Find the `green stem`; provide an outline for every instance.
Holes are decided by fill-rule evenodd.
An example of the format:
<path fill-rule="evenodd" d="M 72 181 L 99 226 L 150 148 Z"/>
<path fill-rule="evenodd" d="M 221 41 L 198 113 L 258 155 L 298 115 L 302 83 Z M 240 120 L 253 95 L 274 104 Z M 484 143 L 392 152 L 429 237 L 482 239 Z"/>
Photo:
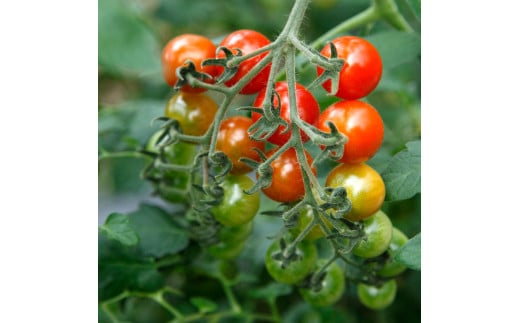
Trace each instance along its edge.
<path fill-rule="evenodd" d="M 113 158 L 147 158 L 152 159 L 152 157 L 146 154 L 142 153 L 138 151 L 126 151 L 114 152 L 102 151 L 100 155 L 98 157 L 98 161 L 100 161 L 104 159 Z"/>
<path fill-rule="evenodd" d="M 218 277 L 218 278 L 223 288 L 229 303 L 230 303 L 232 312 L 235 313 L 242 313 L 242 310 L 240 305 L 236 299 L 236 298 L 231 288 L 231 284 L 229 282 L 225 277 L 221 276 Z"/>

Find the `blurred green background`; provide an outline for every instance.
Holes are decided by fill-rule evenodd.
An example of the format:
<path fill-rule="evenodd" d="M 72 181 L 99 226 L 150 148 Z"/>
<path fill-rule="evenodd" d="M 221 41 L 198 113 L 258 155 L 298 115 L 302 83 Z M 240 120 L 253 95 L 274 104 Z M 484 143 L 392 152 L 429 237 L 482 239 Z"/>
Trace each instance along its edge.
<path fill-rule="evenodd" d="M 239 29 L 255 29 L 273 40 L 282 28 L 293 2 L 274 0 L 98 0 L 98 116 L 99 148 L 111 152 L 131 150 L 143 145 L 159 125 L 151 123 L 152 119 L 162 115 L 166 102 L 173 92 L 162 79 L 160 61 L 161 50 L 168 40 L 182 33 L 194 33 L 204 35 L 218 43 L 227 33 Z M 414 1 L 396 1 L 401 12 L 414 29 L 413 33 L 399 32 L 383 21 L 378 22 L 347 32 L 368 38 L 381 51 L 384 67 L 383 77 L 377 89 L 365 99 L 379 110 L 385 123 L 385 139 L 382 148 L 369 164 L 381 171 L 393 155 L 404 148 L 406 143 L 420 138 L 420 14 Z M 279 308 L 283 317 L 290 322 L 420 322 L 420 272 L 409 270 L 398 279 L 399 288 L 395 304 L 382 312 L 374 312 L 364 309 L 356 298 L 354 286 L 348 286 L 346 296 L 333 308 L 317 310 L 299 301 L 299 296 L 294 292 L 279 299 Z M 161 201 L 151 196 L 152 187 L 138 176 L 145 162 L 137 158 L 112 158 L 99 161 L 98 223 L 102 223 L 111 212 L 132 212 L 143 200 L 162 206 Z M 369 0 L 315 0 L 310 3 L 300 36 L 309 43 L 336 25 L 370 6 Z M 410 199 L 385 204 L 383 208 L 390 216 L 394 225 L 410 237 L 420 232 L 421 201 L 419 194 Z M 264 238 L 278 228 L 281 222 L 262 216 L 256 216 L 254 236 L 249 239 L 247 255 L 242 260 L 261 266 L 262 254 L 270 241 Z M 128 304 L 138 317 L 147 311 L 160 310 L 145 301 L 135 300 L 134 306 Z M 334 100 L 326 95 L 322 88 L 312 89 L 323 110 Z M 315 76 L 314 68 L 299 70 L 299 83 L 310 84 Z M 323 179 L 330 164 L 324 162 L 317 174 Z M 137 322 L 153 322 L 146 314 L 142 319 L 135 318 Z M 262 208 L 267 208 L 269 203 L 264 198 Z M 242 97 L 245 102 L 255 97 Z"/>

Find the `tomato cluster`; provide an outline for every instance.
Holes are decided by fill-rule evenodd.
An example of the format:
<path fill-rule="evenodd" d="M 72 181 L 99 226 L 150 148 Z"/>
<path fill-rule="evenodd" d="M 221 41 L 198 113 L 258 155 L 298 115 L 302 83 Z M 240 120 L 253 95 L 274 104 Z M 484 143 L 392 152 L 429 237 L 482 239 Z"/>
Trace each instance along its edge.
<path fill-rule="evenodd" d="M 217 203 L 208 210 L 216 224 L 215 241 L 207 247 L 208 253 L 220 259 L 233 259 L 239 255 L 253 227 L 253 219 L 259 209 L 260 199 L 258 191 L 250 192 L 255 183 L 248 175 L 254 166 L 269 162 L 269 184 L 259 187 L 266 197 L 291 207 L 315 192 L 305 184 L 304 176 L 317 176 L 310 152 L 287 145 L 299 141 L 301 146 L 312 138 L 302 127 L 294 128 L 294 122 L 300 122 L 312 127 L 324 137 L 335 131 L 346 138 L 341 156 L 332 153 L 338 164 L 327 174 L 324 186 L 330 189 L 343 188 L 351 208 L 339 219 L 334 216 L 334 207 L 324 210 L 303 203 L 293 220 L 292 227 L 284 238 L 275 240 L 268 249 L 265 258 L 267 272 L 277 281 L 288 284 L 298 284 L 301 296 L 314 306 L 328 306 L 337 302 L 343 295 L 345 288 L 345 273 L 336 262 L 318 258 L 315 240 L 340 234 L 337 221 L 359 226 L 361 237 L 346 239 L 352 246 L 352 257 L 369 262 L 373 259 L 385 259 L 377 269 L 377 282 L 358 281 L 358 295 L 361 303 L 372 309 L 381 309 L 391 304 L 396 292 L 395 277 L 406 268 L 392 260 L 396 251 L 407 241 L 407 237 L 393 225 L 390 219 L 381 209 L 385 196 L 385 185 L 379 173 L 365 162 L 374 156 L 382 145 L 384 136 L 384 123 L 377 109 L 362 99 L 375 89 L 382 76 L 382 60 L 376 48 L 362 37 L 342 36 L 335 39 L 321 50 L 322 58 L 338 58 L 344 61 L 338 77 L 337 101 L 322 110 L 312 92 L 302 84 L 296 83 L 293 98 L 288 81 L 270 82 L 271 64 L 258 66 L 269 54 L 270 39 L 258 32 L 251 30 L 238 30 L 223 38 L 219 45 L 204 36 L 189 34 L 177 36 L 167 43 L 162 52 L 163 72 L 166 83 L 179 91 L 166 103 L 165 116 L 176 121 L 181 134 L 191 136 L 207 136 L 211 130 L 219 134 L 215 140 L 215 151 L 224 153 L 228 160 L 230 170 L 217 185 L 221 191 Z M 229 113 L 217 124 L 218 130 L 212 128 L 219 106 L 203 86 L 191 86 L 190 78 L 213 85 L 218 84 L 235 89 L 242 95 L 257 95 L 252 101 L 251 114 Z M 177 201 L 186 194 L 194 177 L 174 171 L 163 174 L 168 181 L 163 181 L 157 191 L 169 201 Z M 168 153 L 161 152 L 172 164 L 183 165 L 194 164 L 196 150 L 181 141 L 170 146 Z M 255 138 L 254 126 L 274 111 L 279 121 L 263 138 Z M 181 187 L 184 195 L 167 198 L 167 191 Z M 298 120 L 291 120 L 291 99 L 295 99 Z M 331 92 L 331 79 L 321 83 L 326 92 Z M 178 160 L 182 150 L 190 153 L 191 158 Z M 325 70 L 317 65 L 316 76 L 320 76 Z M 207 185 L 208 173 L 203 178 Z M 257 70 L 253 76 L 249 71 Z"/>

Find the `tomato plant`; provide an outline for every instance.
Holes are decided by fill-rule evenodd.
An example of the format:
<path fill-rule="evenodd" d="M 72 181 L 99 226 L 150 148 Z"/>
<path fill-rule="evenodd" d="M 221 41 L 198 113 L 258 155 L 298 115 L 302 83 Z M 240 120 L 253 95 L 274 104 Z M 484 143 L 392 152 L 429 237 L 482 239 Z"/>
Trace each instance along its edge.
<path fill-rule="evenodd" d="M 357 284 L 357 291 L 358 297 L 361 303 L 368 308 L 375 310 L 381 310 L 389 306 L 394 301 L 397 290 L 397 286 L 396 281 L 392 279 L 384 283 L 380 286 L 368 285 L 363 283 Z"/>
<path fill-rule="evenodd" d="M 371 167 L 363 163 L 358 164 L 341 164 L 332 169 L 327 178 L 325 185 L 332 187 L 344 187 L 352 204 L 351 210 L 345 217 L 350 220 L 357 221 L 368 218 L 376 213 L 381 207 L 385 197 L 385 185 L 379 173 Z"/>
<path fill-rule="evenodd" d="M 252 140 L 248 135 L 248 129 L 252 126 L 253 122 L 250 118 L 243 116 L 232 116 L 222 121 L 219 131 L 217 141 L 216 148 L 224 153 L 231 159 L 232 165 L 231 174 L 242 174 L 252 171 L 251 167 L 241 161 L 240 158 L 248 158 L 256 161 L 260 161 L 260 155 L 255 150 L 255 148 L 263 152 L 265 146 L 264 142 Z"/>
<path fill-rule="evenodd" d="M 275 159 L 273 161 L 270 165 L 273 170 L 271 184 L 267 187 L 262 189 L 264 194 L 273 200 L 280 202 L 294 202 L 301 199 L 305 194 L 304 182 L 295 149 L 290 149 L 285 151 Z M 308 164 L 312 164 L 312 156 L 307 152 L 305 152 L 306 159 Z M 276 148 L 267 152 L 265 156 L 269 157 L 276 153 Z M 315 174 L 317 169 L 312 169 Z"/>
<path fill-rule="evenodd" d="M 323 111 L 319 118 L 317 126 L 321 131 L 330 132 L 327 122 L 333 122 L 339 132 L 348 137 L 348 141 L 344 146 L 344 152 L 339 161 L 345 163 L 359 163 L 364 162 L 373 157 L 380 147 L 383 141 L 384 133 L 384 128 L 383 121 L 378 112 L 373 106 L 365 102 L 356 100 L 340 101 L 333 104 Z"/>
<path fill-rule="evenodd" d="M 262 34 L 253 30 L 242 29 L 233 32 L 228 35 L 221 41 L 219 46 L 228 48 L 236 55 L 239 49 L 242 55 L 249 54 L 261 48 L 270 44 L 270 40 Z M 248 59 L 240 63 L 236 72 L 232 77 L 224 83 L 229 87 L 233 86 L 261 61 L 268 53 L 266 52 Z M 262 89 L 266 87 L 271 65 L 269 65 L 264 68 L 245 85 L 239 93 L 244 94 L 253 94 L 258 92 Z M 222 58 L 226 55 L 221 51 L 218 56 Z M 221 73 L 223 69 L 219 67 L 219 72 Z"/>
<path fill-rule="evenodd" d="M 387 261 L 384 265 L 378 272 L 379 275 L 383 277 L 391 277 L 396 276 L 400 274 L 405 271 L 407 267 L 400 263 L 396 262 L 394 258 L 397 251 L 408 241 L 408 237 L 400 230 L 394 227 L 393 226 L 392 233 L 392 238 L 389 246 L 387 250 L 389 257 Z"/>
<path fill-rule="evenodd" d="M 305 301 L 314 306 L 321 307 L 333 305 L 342 297 L 345 289 L 345 278 L 344 273 L 340 266 L 335 261 L 325 269 L 325 274 L 321 280 L 314 286 L 310 288 L 301 288 L 299 291 Z M 319 268 L 325 264 L 326 261 L 320 260 L 317 263 L 317 268 Z"/>
<path fill-rule="evenodd" d="M 295 88 L 297 109 L 299 118 L 312 125 L 316 125 L 320 111 L 319 105 L 311 92 L 302 85 L 297 83 Z M 289 91 L 287 82 L 277 82 L 275 86 L 275 90 L 278 95 L 273 98 L 272 104 L 279 109 L 280 117 L 288 123 L 290 128 L 291 120 L 290 116 Z M 290 139 L 291 135 L 291 130 L 279 125 L 277 129 L 267 140 L 271 143 L 278 145 L 282 145 Z M 252 106 L 262 108 L 266 94 L 266 90 L 264 89 L 259 93 Z M 253 121 L 257 121 L 261 117 L 260 113 L 253 112 L 252 117 Z M 300 132 L 303 143 L 304 142 L 309 140 L 308 135 L 301 131 Z"/>
<path fill-rule="evenodd" d="M 216 47 L 212 41 L 204 36 L 193 34 L 183 34 L 171 39 L 164 47 L 161 55 L 163 70 L 163 76 L 167 84 L 173 87 L 178 82 L 177 69 L 185 65 L 188 60 L 194 63 L 197 70 L 212 77 L 218 73 L 216 66 L 202 66 L 203 61 L 214 57 L 216 51 Z M 203 88 L 196 88 L 188 85 L 184 85 L 181 91 L 188 92 L 200 92 L 207 91 Z"/>
<path fill-rule="evenodd" d="M 287 263 L 284 258 L 281 246 L 281 242 L 277 240 L 272 243 L 267 250 L 265 257 L 265 265 L 268 272 L 272 278 L 279 282 L 290 284 L 294 284 L 305 278 L 313 269 L 317 259 L 317 250 L 312 241 L 303 241 L 296 245 L 292 259 Z"/>
<path fill-rule="evenodd" d="M 353 253 L 358 256 L 364 258 L 372 258 L 380 255 L 389 247 L 392 237 L 392 223 L 386 214 L 380 210 L 364 221 L 364 227 L 365 239 L 358 243 L 353 250 Z"/>
<path fill-rule="evenodd" d="M 217 103 L 210 97 L 203 93 L 191 93 L 179 92 L 170 98 L 165 109 L 165 115 L 170 118 L 177 120 L 183 133 L 189 135 L 203 135 L 208 130 L 212 123 L 218 107 Z"/>
<path fill-rule="evenodd" d="M 360 37 L 354 36 L 341 36 L 332 40 L 337 52 L 337 57 L 345 60 L 344 65 L 340 72 L 338 92 L 334 94 L 340 98 L 347 100 L 352 100 L 364 97 L 374 90 L 381 79 L 382 73 L 382 60 L 377 49 L 368 41 Z M 327 57 L 331 57 L 331 47 L 327 45 L 321 50 L 321 54 Z M 322 85 L 329 93 L 331 89 L 331 82 L 327 81 Z M 317 67 L 317 75 L 323 74 L 323 68 Z"/>

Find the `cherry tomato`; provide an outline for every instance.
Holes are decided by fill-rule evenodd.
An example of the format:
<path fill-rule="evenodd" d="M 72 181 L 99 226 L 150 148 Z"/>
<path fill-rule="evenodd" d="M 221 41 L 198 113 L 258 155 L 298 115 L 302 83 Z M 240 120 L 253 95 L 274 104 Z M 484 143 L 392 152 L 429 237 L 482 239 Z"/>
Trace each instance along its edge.
<path fill-rule="evenodd" d="M 250 139 L 247 130 L 254 123 L 250 118 L 243 116 L 232 116 L 222 121 L 218 134 L 217 140 L 216 149 L 225 153 L 230 158 L 232 165 L 231 174 L 244 174 L 249 172 L 253 169 L 239 160 L 242 156 L 260 162 L 260 157 L 257 152 L 252 149 L 256 148 L 263 151 L 265 146 L 264 142 L 257 141 Z"/>
<path fill-rule="evenodd" d="M 350 101 L 340 101 L 333 104 L 323 111 L 318 120 L 317 128 L 324 132 L 331 133 L 326 121 L 330 121 L 335 124 L 339 132 L 347 136 L 348 141 L 344 146 L 344 153 L 342 157 L 339 161 L 345 163 L 359 163 L 364 162 L 371 158 L 379 149 L 383 141 L 384 133 L 384 128 L 383 121 L 378 112 L 374 107 L 367 103 L 356 100 Z"/>
<path fill-rule="evenodd" d="M 392 238 L 389 246 L 387 251 L 390 257 L 384 265 L 378 272 L 379 275 L 383 277 L 392 277 L 397 275 L 405 271 L 407 267 L 401 264 L 394 261 L 393 259 L 397 251 L 408 241 L 408 237 L 404 233 L 398 229 L 394 227 L 392 233 Z"/>
<path fill-rule="evenodd" d="M 347 100 L 358 99 L 364 97 L 377 87 L 382 75 L 382 60 L 378 51 L 371 43 L 362 38 L 354 36 L 341 36 L 331 41 L 336 47 L 337 53 L 337 57 L 345 60 L 344 66 L 340 72 L 338 92 L 334 96 Z M 321 55 L 331 58 L 330 46 L 326 45 L 321 51 Z M 328 80 L 322 85 L 329 93 L 331 89 L 331 81 Z M 318 76 L 323 73 L 323 69 L 318 66 L 317 71 Z"/>
<path fill-rule="evenodd" d="M 379 210 L 374 215 L 363 221 L 364 223 L 365 240 L 361 240 L 353 249 L 353 253 L 358 256 L 364 258 L 371 258 L 379 256 L 388 249 L 392 236 L 392 224 L 389 218 L 383 211 Z"/>
<path fill-rule="evenodd" d="M 172 170 L 165 170 L 161 171 L 157 170 L 154 175 L 163 179 L 158 183 L 153 183 L 160 197 L 167 201 L 174 203 L 186 201 L 191 183 L 190 175 L 189 172 L 176 171 Z M 198 150 L 196 145 L 182 142 L 179 142 L 174 144 L 169 145 L 164 148 L 165 157 L 167 162 L 178 165 L 190 165 L 193 163 Z M 158 153 L 160 149 L 157 141 L 163 132 L 161 129 L 151 136 L 146 146 L 146 150 L 153 152 Z"/>
<path fill-rule="evenodd" d="M 225 241 L 221 241 L 217 243 L 212 245 L 207 248 L 208 253 L 214 257 L 219 259 L 223 259 L 230 260 L 238 257 L 243 250 L 245 246 L 245 241 L 233 242 Z"/>
<path fill-rule="evenodd" d="M 314 267 L 317 259 L 317 250 L 312 241 L 302 241 L 298 244 L 297 244 L 295 252 L 299 259 L 292 261 L 284 268 L 282 266 L 282 261 L 274 259 L 272 256 L 281 251 L 280 243 L 278 240 L 271 244 L 266 253 L 265 260 L 266 268 L 271 277 L 277 281 L 288 284 L 294 284 L 305 278 L 311 271 Z"/>
<path fill-rule="evenodd" d="M 313 213 L 312 206 L 307 205 L 300 210 L 296 226 L 290 229 L 294 236 L 296 236 L 305 229 L 312 220 L 314 216 Z M 319 224 L 315 224 L 305 237 L 304 240 L 308 240 L 313 241 L 321 238 L 325 236 L 325 233 Z M 321 218 L 330 229 L 332 226 L 323 216 Z"/>
<path fill-rule="evenodd" d="M 203 67 L 201 65 L 204 60 L 214 58 L 216 51 L 216 47 L 211 40 L 203 36 L 194 34 L 182 34 L 170 40 L 163 49 L 161 60 L 162 58 L 163 77 L 168 85 L 173 86 L 177 83 L 178 79 L 176 73 L 177 68 L 183 66 L 187 60 L 191 60 L 195 65 L 197 71 L 208 74 L 213 77 L 217 75 L 218 71 L 214 65 L 210 65 Z M 203 88 L 196 88 L 186 85 L 181 88 L 182 91 L 196 93 L 207 91 Z"/>
<path fill-rule="evenodd" d="M 243 56 L 270 44 L 270 40 L 262 34 L 253 30 L 243 30 L 245 29 L 232 32 L 221 41 L 220 46 L 228 48 L 236 55 L 239 48 L 241 51 Z M 269 64 L 264 68 L 244 86 L 239 93 L 244 94 L 253 94 L 259 92 L 261 89 L 266 87 L 270 71 L 271 64 Z M 233 86 L 260 62 L 269 52 L 264 52 L 263 54 L 257 55 L 246 60 L 239 65 L 236 73 L 232 78 L 224 83 L 229 87 Z M 218 57 L 223 58 L 225 57 L 225 53 L 219 50 Z M 223 71 L 223 67 L 217 66 L 220 73 Z"/>
<path fill-rule="evenodd" d="M 393 279 L 384 283 L 380 286 L 373 286 L 362 283 L 357 285 L 357 294 L 360 301 L 363 305 L 370 309 L 375 310 L 381 310 L 387 307 L 393 303 L 397 290 L 397 286 L 396 281 Z"/>
<path fill-rule="evenodd" d="M 320 307 L 330 306 L 336 303 L 343 295 L 345 288 L 345 276 L 340 266 L 335 262 L 326 268 L 324 277 L 319 284 L 319 290 L 301 288 L 299 291 L 305 301 L 313 306 Z M 319 260 L 317 263 L 316 269 L 320 268 L 327 261 L 323 260 Z"/>
<path fill-rule="evenodd" d="M 244 224 L 236 226 L 222 226 L 218 231 L 217 235 L 219 242 L 208 247 L 208 252 L 216 258 L 223 259 L 232 259 L 237 257 L 241 253 L 245 246 L 245 242 L 251 233 L 253 229 L 253 220 Z"/>
<path fill-rule="evenodd" d="M 310 124 L 316 126 L 320 111 L 318 103 L 311 92 L 306 89 L 303 85 L 296 83 L 296 97 L 297 111 L 300 118 Z M 275 83 L 275 90 L 279 95 L 281 103 L 279 104 L 277 95 L 274 98 L 274 105 L 280 107 L 280 117 L 288 122 L 290 128 L 290 115 L 289 91 L 287 82 L 283 81 Z M 289 140 L 291 135 L 291 130 L 289 129 L 287 132 L 283 133 L 286 129 L 281 124 L 278 128 L 267 140 L 271 143 L 281 146 Z M 261 108 L 266 94 L 266 88 L 259 93 L 252 106 Z M 252 118 L 255 123 L 262 115 L 253 111 Z M 305 142 L 309 140 L 309 138 L 304 132 L 300 130 L 302 141 Z"/>
<path fill-rule="evenodd" d="M 258 192 L 250 195 L 245 193 L 244 191 L 250 189 L 254 184 L 253 180 L 246 175 L 228 175 L 222 184 L 224 195 L 220 204 L 212 208 L 212 213 L 215 219 L 223 225 L 226 226 L 235 226 L 244 224 L 252 220 L 259 208 L 260 202 L 260 197 Z"/>
<path fill-rule="evenodd" d="M 341 186 L 346 189 L 347 195 L 352 204 L 352 209 L 344 218 L 353 221 L 357 221 L 365 219 L 371 216 L 379 210 L 384 201 L 385 195 L 385 186 L 380 174 L 367 164 L 362 163 L 358 164 L 341 164 L 332 169 L 326 180 L 325 186 L 336 188 Z"/>
<path fill-rule="evenodd" d="M 165 115 L 170 118 L 178 120 L 184 134 L 197 136 L 204 135 L 211 125 L 218 109 L 217 103 L 210 97 L 203 93 L 194 93 L 178 92 L 168 101 L 165 110 Z"/>
<path fill-rule="evenodd" d="M 274 159 L 270 165 L 273 170 L 271 186 L 262 189 L 263 193 L 271 199 L 280 202 L 294 202 L 302 199 L 305 195 L 305 189 L 300 164 L 298 161 L 296 151 L 293 147 L 283 152 L 281 155 Z M 311 164 L 313 161 L 312 157 L 309 153 L 305 151 L 308 164 Z M 275 153 L 276 149 L 266 152 L 267 159 Z M 316 169 L 315 167 L 311 169 L 315 175 L 316 173 Z"/>

